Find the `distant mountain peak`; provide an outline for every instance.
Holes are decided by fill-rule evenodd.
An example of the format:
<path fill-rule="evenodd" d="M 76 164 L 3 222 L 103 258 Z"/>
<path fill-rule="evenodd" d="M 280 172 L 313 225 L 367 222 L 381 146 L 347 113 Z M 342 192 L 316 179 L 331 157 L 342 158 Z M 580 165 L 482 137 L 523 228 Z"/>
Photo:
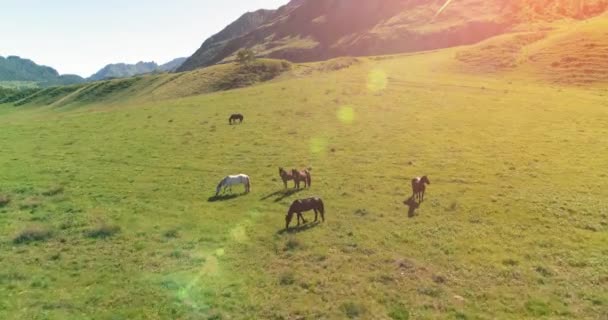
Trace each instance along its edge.
<path fill-rule="evenodd" d="M 140 61 L 134 64 L 118 63 L 107 65 L 97 72 L 87 79 L 93 81 L 106 80 L 106 79 L 130 77 L 139 75 L 157 72 L 174 72 L 187 58 L 178 58 L 160 66 L 155 62 L 151 61 L 151 62 Z"/>

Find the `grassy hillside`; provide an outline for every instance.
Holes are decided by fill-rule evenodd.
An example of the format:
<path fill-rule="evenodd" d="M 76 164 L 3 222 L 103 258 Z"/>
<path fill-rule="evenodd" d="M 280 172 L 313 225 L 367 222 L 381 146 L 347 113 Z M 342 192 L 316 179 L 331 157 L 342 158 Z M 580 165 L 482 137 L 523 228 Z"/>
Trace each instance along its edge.
<path fill-rule="evenodd" d="M 95 319 L 345 319 L 439 319 L 606 318 L 607 305 L 608 177 L 602 170 L 608 163 L 605 141 L 608 106 L 605 90 L 588 90 L 512 80 L 511 76 L 448 72 L 457 50 L 429 54 L 340 60 L 301 66 L 276 81 L 247 88 L 211 93 L 193 85 L 188 77 L 215 79 L 211 72 L 228 73 L 229 65 L 191 73 L 134 78 L 129 86 L 119 81 L 102 82 L 74 91 L 64 99 L 78 99 L 80 108 L 55 108 L 36 104 L 0 106 L 0 261 L 0 318 Z M 284 215 L 291 200 L 314 195 L 324 197 L 328 222 L 284 233 Z M 224 175 L 243 172 L 253 176 L 252 194 L 212 202 L 215 185 Z M 277 174 L 277 167 L 313 167 L 313 188 L 299 192 L 285 192 Z M 425 174 L 431 178 L 426 201 L 418 208 L 404 204 L 410 193 L 409 178 Z M 246 115 L 242 126 L 228 126 L 227 117 L 236 111 Z M 102 91 L 121 92 L 101 100 Z M 186 92 L 204 94 L 180 98 Z"/>
<path fill-rule="evenodd" d="M 32 105 L 30 106 L 73 107 L 94 104 L 122 104 L 132 100 L 154 100 L 176 98 L 232 89 L 243 87 L 271 80 L 291 70 L 292 65 L 286 61 L 266 59 L 259 59 L 252 63 L 242 66 L 234 64 L 220 65 L 190 72 L 175 74 L 157 74 L 138 76 L 129 78 L 108 80 L 78 85 L 33 89 L 21 90 L 3 89 L 0 93 L 0 103 L 11 103 L 17 106 Z"/>
<path fill-rule="evenodd" d="M 540 81 L 571 85 L 598 85 L 602 86 L 608 83 L 608 29 L 608 15 L 603 15 L 598 17 L 580 22 L 572 21 L 550 24 L 533 31 L 523 31 L 492 38 L 477 45 L 457 50 L 456 57 L 459 62 L 458 69 L 462 71 L 480 74 L 492 73 L 507 74 L 527 78 L 531 77 Z"/>

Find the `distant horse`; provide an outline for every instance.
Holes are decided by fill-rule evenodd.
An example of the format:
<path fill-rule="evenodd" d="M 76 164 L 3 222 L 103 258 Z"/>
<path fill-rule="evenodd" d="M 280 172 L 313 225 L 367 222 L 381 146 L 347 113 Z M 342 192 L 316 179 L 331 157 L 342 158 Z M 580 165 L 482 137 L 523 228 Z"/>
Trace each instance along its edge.
<path fill-rule="evenodd" d="M 424 201 L 425 190 L 426 188 L 426 184 L 430 184 L 430 182 L 427 176 L 422 176 L 424 177 L 419 177 L 412 179 L 412 187 L 413 193 L 412 197 L 413 199 L 417 199 L 421 202 Z"/>
<path fill-rule="evenodd" d="M 233 175 L 225 177 L 218 185 L 216 189 L 216 198 L 220 193 L 221 191 L 226 192 L 226 189 L 229 189 L 232 193 L 232 186 L 242 184 L 245 186 L 245 192 L 248 193 L 251 191 L 250 177 L 244 174 L 237 175 Z"/>
<path fill-rule="evenodd" d="M 236 123 L 238 119 L 239 123 L 242 123 L 244 119 L 244 116 L 241 114 L 232 114 L 229 119 L 229 124 L 231 125 Z"/>
<path fill-rule="evenodd" d="M 287 188 L 287 182 L 293 180 L 294 180 L 293 172 L 289 172 L 285 171 L 281 166 L 279 169 L 279 174 L 284 184 L 285 188 Z M 295 188 L 295 185 L 294 186 Z"/>
<path fill-rule="evenodd" d="M 286 229 L 288 229 L 294 214 L 297 214 L 298 226 L 300 225 L 300 218 L 304 224 L 306 221 L 301 213 L 309 211 L 314 210 L 315 214 L 315 222 L 319 221 L 318 220 L 318 214 L 320 213 L 323 222 L 325 221 L 324 214 L 324 204 L 321 198 L 314 198 L 295 200 L 291 205 L 285 218 L 286 224 Z"/>
<path fill-rule="evenodd" d="M 297 189 L 300 189 L 300 183 L 303 182 L 306 189 L 311 187 L 311 175 L 309 170 L 297 171 L 299 170 L 293 169 L 292 170 L 292 175 Z"/>

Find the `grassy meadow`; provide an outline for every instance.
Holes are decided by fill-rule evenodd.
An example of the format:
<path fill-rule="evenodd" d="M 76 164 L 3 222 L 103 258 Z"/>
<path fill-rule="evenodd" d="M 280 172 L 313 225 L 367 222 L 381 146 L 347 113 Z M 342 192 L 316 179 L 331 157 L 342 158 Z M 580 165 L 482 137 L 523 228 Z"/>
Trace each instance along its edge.
<path fill-rule="evenodd" d="M 608 92 L 604 89 L 583 89 L 518 78 L 514 75 L 459 73 L 453 49 L 437 53 L 356 59 L 301 65 L 273 81 L 237 90 L 207 93 L 203 87 L 188 89 L 188 81 L 150 91 L 124 91 L 119 98 L 68 105 L 48 104 L 0 105 L 0 319 L 566 319 L 608 319 L 608 143 Z M 285 211 L 294 199 L 311 196 L 324 198 L 327 222 L 283 233 Z M 252 194 L 212 202 L 216 184 L 227 174 L 246 173 L 252 177 Z M 298 192 L 284 191 L 277 167 L 312 167 L 312 189 Z M 410 178 L 427 174 L 432 182 L 419 209 L 403 203 L 411 194 Z M 228 126 L 228 116 L 236 111 L 245 114 L 244 125 Z M 187 74 L 144 77 L 142 81 L 163 81 L 162 77 L 192 77 Z M 171 95 L 170 90 L 189 90 L 195 94 L 182 98 Z"/>

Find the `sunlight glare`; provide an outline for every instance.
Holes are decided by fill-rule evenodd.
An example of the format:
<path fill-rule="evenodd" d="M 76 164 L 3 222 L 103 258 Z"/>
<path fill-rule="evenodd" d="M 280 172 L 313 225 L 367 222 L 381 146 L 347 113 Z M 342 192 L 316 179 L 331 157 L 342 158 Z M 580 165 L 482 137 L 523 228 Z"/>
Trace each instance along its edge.
<path fill-rule="evenodd" d="M 368 76 L 367 85 L 368 90 L 372 92 L 373 93 L 377 93 L 387 88 L 388 82 L 387 74 L 383 70 L 377 69 L 373 69 Z"/>

